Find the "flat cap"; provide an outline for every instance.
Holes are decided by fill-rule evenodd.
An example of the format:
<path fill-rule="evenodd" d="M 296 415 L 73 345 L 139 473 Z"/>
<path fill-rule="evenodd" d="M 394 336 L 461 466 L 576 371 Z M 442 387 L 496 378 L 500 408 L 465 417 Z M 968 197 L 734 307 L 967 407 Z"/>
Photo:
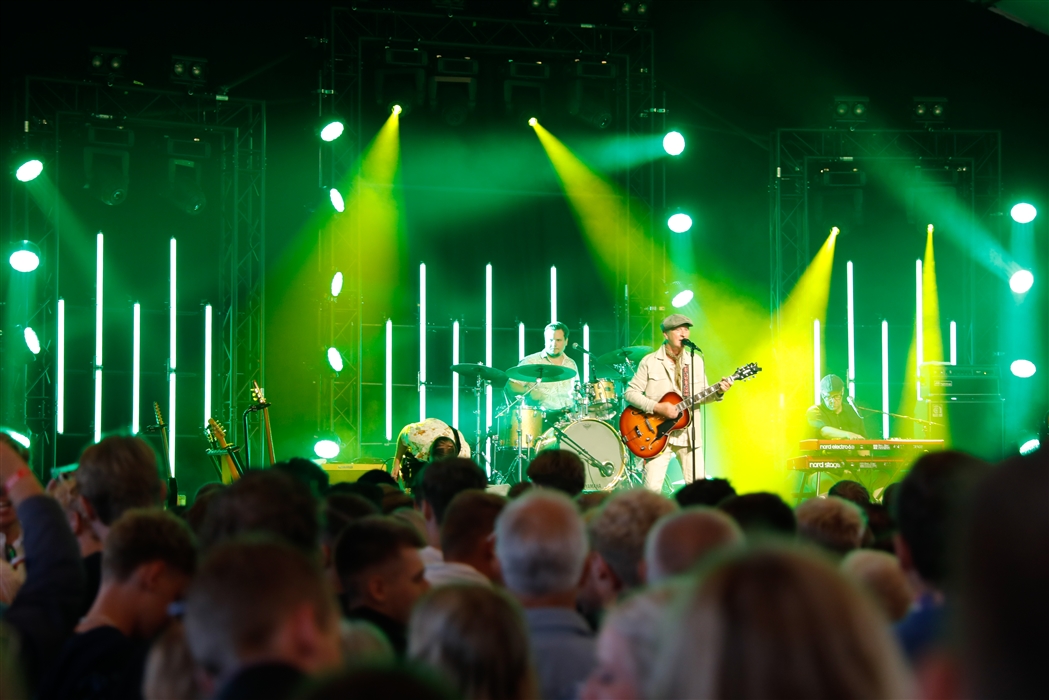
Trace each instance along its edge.
<path fill-rule="evenodd" d="M 677 313 L 669 316 L 664 319 L 661 324 L 662 331 L 665 332 L 681 326 L 692 326 L 694 325 L 691 319 L 682 314 Z"/>

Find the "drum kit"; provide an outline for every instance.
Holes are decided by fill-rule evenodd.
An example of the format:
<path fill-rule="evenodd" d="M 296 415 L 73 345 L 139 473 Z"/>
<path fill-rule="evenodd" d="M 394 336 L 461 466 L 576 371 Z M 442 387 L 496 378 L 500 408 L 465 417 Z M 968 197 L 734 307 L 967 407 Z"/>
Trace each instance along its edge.
<path fill-rule="evenodd" d="M 484 459 L 483 439 L 492 439 L 495 449 L 492 477 L 501 483 L 524 480 L 524 470 L 535 455 L 544 449 L 565 449 L 578 455 L 584 464 L 587 491 L 610 490 L 625 480 L 640 481 L 640 474 L 634 459 L 625 449 L 618 431 L 611 424 L 623 409 L 625 388 L 636 370 L 637 363 L 653 349 L 643 346 L 630 346 L 595 357 L 589 353 L 591 382 L 575 383 L 568 406 L 554 410 L 541 408 L 527 401 L 530 392 L 540 384 L 573 380 L 578 376 L 573 368 L 551 364 L 524 364 L 504 371 L 481 364 L 456 364 L 450 368 L 471 383 L 476 402 L 476 439 L 473 453 L 476 459 Z M 508 395 L 505 405 L 493 416 L 495 430 L 486 434 L 481 426 L 481 398 L 487 386 L 503 387 L 509 379 L 527 386 L 516 396 Z"/>

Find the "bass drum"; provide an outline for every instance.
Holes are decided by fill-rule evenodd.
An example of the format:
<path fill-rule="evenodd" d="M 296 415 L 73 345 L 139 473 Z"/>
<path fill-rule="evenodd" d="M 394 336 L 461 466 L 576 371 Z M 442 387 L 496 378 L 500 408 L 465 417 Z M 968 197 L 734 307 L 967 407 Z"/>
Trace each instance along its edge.
<path fill-rule="evenodd" d="M 562 428 L 553 428 L 545 432 L 536 443 L 537 450 L 552 449 L 563 449 L 579 455 L 584 465 L 586 477 L 585 491 L 607 491 L 612 489 L 623 479 L 625 472 L 625 452 L 619 433 L 606 423 L 598 420 L 584 419 L 572 423 Z"/>

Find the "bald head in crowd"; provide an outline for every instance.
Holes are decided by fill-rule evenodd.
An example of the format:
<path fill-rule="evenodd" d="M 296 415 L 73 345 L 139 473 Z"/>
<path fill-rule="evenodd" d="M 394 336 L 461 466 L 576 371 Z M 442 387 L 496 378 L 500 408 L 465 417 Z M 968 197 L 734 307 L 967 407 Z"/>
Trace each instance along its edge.
<path fill-rule="evenodd" d="M 729 516 L 712 508 L 692 507 L 662 517 L 652 528 L 645 543 L 645 567 L 647 584 L 654 584 L 690 570 L 711 553 L 722 548 L 740 545 L 744 542 L 744 535 L 740 528 Z"/>

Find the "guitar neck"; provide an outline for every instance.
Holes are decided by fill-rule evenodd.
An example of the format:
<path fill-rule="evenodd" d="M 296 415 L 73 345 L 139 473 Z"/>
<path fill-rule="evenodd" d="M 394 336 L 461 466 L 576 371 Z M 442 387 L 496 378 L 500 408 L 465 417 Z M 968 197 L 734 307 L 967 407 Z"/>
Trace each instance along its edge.
<path fill-rule="evenodd" d="M 275 456 L 271 429 L 270 420 L 268 413 L 268 408 L 265 408 L 261 411 L 263 412 L 265 435 L 268 453 L 269 463 L 271 467 L 275 464 Z"/>
<path fill-rule="evenodd" d="M 718 391 L 721 382 L 708 386 L 692 396 L 682 400 L 679 405 L 687 409 L 704 400 Z M 733 375 L 732 379 L 736 379 L 735 375 Z"/>

